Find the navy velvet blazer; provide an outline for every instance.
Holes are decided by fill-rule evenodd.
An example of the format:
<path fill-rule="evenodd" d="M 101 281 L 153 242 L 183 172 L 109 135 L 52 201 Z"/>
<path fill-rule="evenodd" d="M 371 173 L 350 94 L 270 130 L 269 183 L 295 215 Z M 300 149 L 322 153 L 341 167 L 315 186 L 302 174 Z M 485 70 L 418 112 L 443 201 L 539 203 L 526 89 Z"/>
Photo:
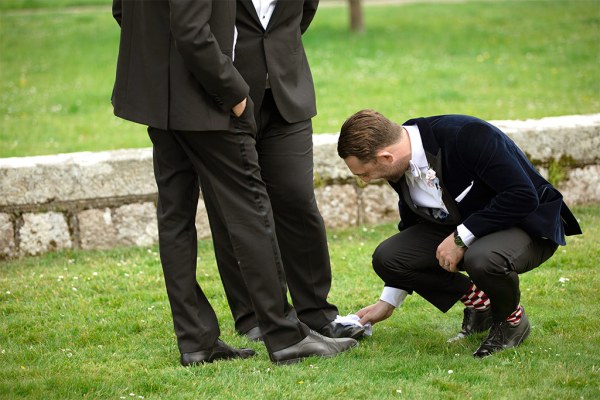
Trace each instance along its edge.
<path fill-rule="evenodd" d="M 561 245 L 565 244 L 565 235 L 581 234 L 581 230 L 577 221 L 563 200 L 561 193 L 542 177 L 514 142 L 498 128 L 478 118 L 462 115 L 444 115 L 424 118 L 411 119 L 403 125 L 418 125 L 429 166 L 435 170 L 443 191 L 443 199 L 451 215 L 444 223 L 454 225 L 463 224 L 478 238 L 494 232 L 517 226 L 528 232 L 531 236 L 547 238 Z M 399 226 L 401 230 L 422 220 L 436 221 L 430 216 L 413 205 L 403 176 L 400 181 L 389 183 L 400 195 L 399 205 L 401 221 Z M 468 189 L 465 196 L 458 201 L 455 200 Z"/>

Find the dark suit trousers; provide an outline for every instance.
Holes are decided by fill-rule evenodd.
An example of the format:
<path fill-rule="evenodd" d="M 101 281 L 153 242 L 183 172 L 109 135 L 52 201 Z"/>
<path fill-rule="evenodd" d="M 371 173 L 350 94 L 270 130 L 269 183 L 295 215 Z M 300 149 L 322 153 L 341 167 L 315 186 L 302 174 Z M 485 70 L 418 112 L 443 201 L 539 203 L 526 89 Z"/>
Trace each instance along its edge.
<path fill-rule="evenodd" d="M 159 193 L 158 208 L 159 243 L 161 260 L 180 352 L 193 352 L 210 347 L 220 335 L 216 316 L 196 279 L 197 245 L 195 218 L 199 193 L 199 181 L 204 197 L 215 200 L 209 211 L 210 221 L 219 221 L 228 231 L 232 250 L 238 262 L 233 269 L 243 279 L 240 283 L 254 306 L 257 321 L 264 335 L 266 347 L 271 353 L 301 341 L 308 333 L 308 328 L 298 320 L 295 311 L 288 303 L 284 273 L 274 229 L 270 202 L 260 176 L 254 138 L 248 134 L 227 132 L 193 132 L 167 131 L 149 128 L 149 135 L 154 145 L 154 170 Z"/>
<path fill-rule="evenodd" d="M 312 124 L 310 120 L 290 124 L 283 119 L 277 109 L 270 90 L 267 90 L 257 117 L 258 132 L 256 148 L 261 171 L 273 209 L 276 231 L 291 297 L 299 319 L 313 329 L 318 329 L 333 320 L 338 313 L 337 307 L 327 302 L 327 298 L 331 285 L 331 271 L 325 227 L 315 199 L 313 180 L 313 161 Z M 257 325 L 250 294 L 241 283 L 241 278 L 235 271 L 237 260 L 228 239 L 230 235 L 220 221 L 210 219 L 217 261 L 237 330 L 243 333 Z M 217 202 L 206 197 L 207 209 L 213 208 Z"/>
<path fill-rule="evenodd" d="M 490 234 L 475 241 L 467 250 L 460 268 L 468 274 L 449 272 L 440 267 L 435 255 L 438 245 L 453 231 L 454 227 L 442 226 L 430 223 L 419 223 L 408 228 L 387 239 L 378 246 L 373 255 L 373 266 L 375 271 L 388 286 L 416 292 L 440 310 L 446 313 L 467 291 L 472 281 L 490 297 L 494 321 L 501 322 L 513 312 L 520 303 L 519 274 L 526 272 L 540 265 L 554 254 L 557 246 L 553 241 L 530 237 L 525 231 L 515 227 Z"/>

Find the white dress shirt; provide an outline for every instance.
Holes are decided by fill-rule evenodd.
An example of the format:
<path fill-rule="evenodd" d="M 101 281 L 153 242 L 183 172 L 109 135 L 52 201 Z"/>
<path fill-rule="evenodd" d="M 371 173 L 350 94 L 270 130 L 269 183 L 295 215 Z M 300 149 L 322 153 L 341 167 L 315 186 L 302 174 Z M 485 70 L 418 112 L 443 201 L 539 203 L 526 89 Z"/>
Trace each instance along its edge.
<path fill-rule="evenodd" d="M 407 184 L 411 198 L 416 206 L 432 209 L 434 214 L 442 212 L 448 214 L 448 211 L 442 199 L 442 191 L 440 187 L 429 183 L 425 178 L 429 166 L 423 146 L 418 126 L 414 125 L 409 126 L 405 126 L 410 138 L 412 159 L 409 162 L 409 168 L 405 174 Z M 405 290 L 385 286 L 379 299 L 388 303 L 397 308 L 401 305 L 408 294 Z M 464 243 L 468 246 L 474 242 L 477 238 L 462 224 L 457 227 L 459 234 Z M 456 199 L 457 203 L 461 201 L 472 186 L 472 184 L 462 193 Z"/>
<path fill-rule="evenodd" d="M 260 21 L 264 29 L 267 27 L 275 7 L 277 0 L 252 0 L 253 4 L 255 8 Z"/>

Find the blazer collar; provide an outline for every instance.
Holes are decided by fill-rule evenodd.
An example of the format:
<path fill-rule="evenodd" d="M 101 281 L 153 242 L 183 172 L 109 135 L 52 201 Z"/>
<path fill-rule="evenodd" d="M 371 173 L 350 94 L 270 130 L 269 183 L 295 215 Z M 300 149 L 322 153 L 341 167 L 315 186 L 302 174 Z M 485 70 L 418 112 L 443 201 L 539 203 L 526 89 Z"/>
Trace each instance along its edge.
<path fill-rule="evenodd" d="M 258 25 L 262 28 L 262 25 L 256 11 L 256 9 L 252 1 L 253 0 L 240 0 L 240 4 L 241 2 L 243 6 L 245 6 L 249 13 Z"/>
<path fill-rule="evenodd" d="M 279 16 L 283 11 L 285 7 L 281 5 L 282 1 L 277 1 L 272 15 L 266 28 L 266 31 L 269 31 L 270 29 L 277 20 Z"/>

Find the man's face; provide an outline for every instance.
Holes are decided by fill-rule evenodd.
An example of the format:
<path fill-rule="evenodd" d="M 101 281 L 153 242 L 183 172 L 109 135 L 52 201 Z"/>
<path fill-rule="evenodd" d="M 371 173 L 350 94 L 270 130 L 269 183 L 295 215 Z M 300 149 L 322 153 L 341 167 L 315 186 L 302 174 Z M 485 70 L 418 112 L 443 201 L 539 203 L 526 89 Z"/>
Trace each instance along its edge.
<path fill-rule="evenodd" d="M 399 180 L 405 170 L 391 157 L 378 156 L 375 160 L 364 162 L 353 156 L 349 156 L 344 160 L 351 172 L 366 183 L 376 179 L 383 179 L 395 182 Z"/>

